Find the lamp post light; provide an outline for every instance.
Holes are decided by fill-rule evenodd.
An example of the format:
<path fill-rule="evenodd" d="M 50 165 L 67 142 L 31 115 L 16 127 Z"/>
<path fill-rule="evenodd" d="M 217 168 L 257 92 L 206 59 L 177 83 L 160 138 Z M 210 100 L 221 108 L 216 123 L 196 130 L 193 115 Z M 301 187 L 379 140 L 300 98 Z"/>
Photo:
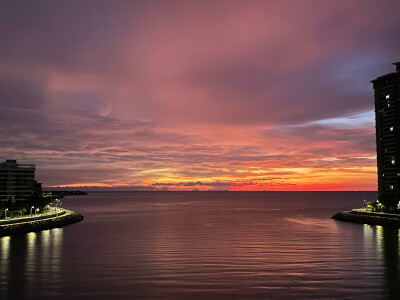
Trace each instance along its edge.
<path fill-rule="evenodd" d="M 34 208 L 34 206 L 32 206 L 30 210 L 30 217 L 32 217 L 32 211 Z"/>
<path fill-rule="evenodd" d="M 35 214 L 36 216 L 37 212 L 39 212 L 39 208 L 37 208 L 35 212 Z"/>
<path fill-rule="evenodd" d="M 382 213 L 382 204 L 378 201 L 380 200 L 377 200 L 378 206 L 378 211 L 381 211 Z"/>
<path fill-rule="evenodd" d="M 5 211 L 5 219 L 7 219 L 7 214 L 8 208 L 6 208 Z"/>

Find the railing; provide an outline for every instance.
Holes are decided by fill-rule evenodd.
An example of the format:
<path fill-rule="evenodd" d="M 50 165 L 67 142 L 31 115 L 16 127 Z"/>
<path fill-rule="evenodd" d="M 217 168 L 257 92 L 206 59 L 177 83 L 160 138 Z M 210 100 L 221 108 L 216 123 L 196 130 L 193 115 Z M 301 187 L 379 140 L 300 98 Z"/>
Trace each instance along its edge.
<path fill-rule="evenodd" d="M 64 210 L 53 213 L 51 213 L 43 214 L 31 217 L 25 217 L 13 219 L 3 220 L 0 221 L 0 226 L 3 225 L 11 224 L 20 223 L 38 220 L 56 217 L 62 215 L 66 213 L 66 211 Z"/>

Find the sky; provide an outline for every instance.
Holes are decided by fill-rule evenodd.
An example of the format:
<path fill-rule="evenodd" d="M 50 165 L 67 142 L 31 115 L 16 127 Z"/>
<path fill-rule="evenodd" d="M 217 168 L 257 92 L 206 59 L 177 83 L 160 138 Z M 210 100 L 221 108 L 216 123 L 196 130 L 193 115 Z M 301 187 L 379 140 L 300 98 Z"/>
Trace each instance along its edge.
<path fill-rule="evenodd" d="M 16 159 L 21 163 L 36 163 L 36 178 L 47 187 L 88 187 L 92 189 L 143 190 L 377 190 L 373 90 L 370 80 L 395 70 L 391 63 L 400 61 L 400 2 L 388 0 L 377 1 L 361 0 L 197 1 L 42 0 L 38 1 L 0 0 L 0 160 Z"/>

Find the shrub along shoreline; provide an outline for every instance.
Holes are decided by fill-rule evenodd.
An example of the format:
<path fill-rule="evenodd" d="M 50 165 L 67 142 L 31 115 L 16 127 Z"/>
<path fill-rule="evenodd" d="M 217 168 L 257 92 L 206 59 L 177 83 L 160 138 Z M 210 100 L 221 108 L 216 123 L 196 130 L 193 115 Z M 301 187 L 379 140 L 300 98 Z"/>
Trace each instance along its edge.
<path fill-rule="evenodd" d="M 76 212 L 69 210 L 65 210 L 65 213 L 61 215 L 45 217 L 40 219 L 36 219 L 32 220 L 9 224 L 0 225 L 0 237 L 31 232 L 45 230 L 64 226 L 78 222 L 83 220 L 83 216 Z"/>

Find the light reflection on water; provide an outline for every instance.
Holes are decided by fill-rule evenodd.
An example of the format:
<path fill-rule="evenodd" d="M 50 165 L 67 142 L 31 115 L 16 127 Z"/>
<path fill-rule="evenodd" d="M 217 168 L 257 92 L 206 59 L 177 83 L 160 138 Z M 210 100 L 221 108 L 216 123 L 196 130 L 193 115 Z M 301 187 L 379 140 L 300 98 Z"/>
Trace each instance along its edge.
<path fill-rule="evenodd" d="M 0 289 L 1 299 L 22 299 L 35 297 L 35 290 L 37 285 L 44 285 L 57 286 L 60 272 L 62 236 L 63 229 L 58 228 L 39 232 L 33 232 L 26 234 L 0 238 L 0 242 L 2 254 L 1 256 Z"/>
<path fill-rule="evenodd" d="M 2 291 L 6 289 L 8 285 L 8 279 L 7 277 L 9 269 L 8 268 L 8 264 L 10 249 L 10 240 L 11 238 L 7 236 L 8 237 L 4 237 L 0 238 L 1 259 L 0 262 L 0 291 Z"/>
<path fill-rule="evenodd" d="M 86 217 L 83 222 L 58 229 L 0 239 L 1 254 L 0 285 L 3 298 L 24 299 L 111 299 L 141 299 L 146 298 L 169 299 L 230 299 L 234 298 L 257 299 L 324 299 L 368 299 L 399 298 L 399 230 L 335 221 L 329 217 L 338 211 L 355 207 L 365 199 L 376 199 L 376 193 L 127 193 L 95 193 L 84 197 L 65 198 L 65 205 L 82 213 Z"/>
<path fill-rule="evenodd" d="M 364 241 L 363 245 L 366 251 L 362 252 L 368 254 L 371 256 L 366 258 L 367 263 L 372 264 L 376 264 L 378 260 L 384 270 L 384 284 L 387 291 L 386 297 L 393 299 L 400 299 L 400 267 L 399 263 L 400 259 L 400 246 L 399 242 L 400 230 L 391 228 L 386 228 L 379 226 L 363 225 Z"/>

